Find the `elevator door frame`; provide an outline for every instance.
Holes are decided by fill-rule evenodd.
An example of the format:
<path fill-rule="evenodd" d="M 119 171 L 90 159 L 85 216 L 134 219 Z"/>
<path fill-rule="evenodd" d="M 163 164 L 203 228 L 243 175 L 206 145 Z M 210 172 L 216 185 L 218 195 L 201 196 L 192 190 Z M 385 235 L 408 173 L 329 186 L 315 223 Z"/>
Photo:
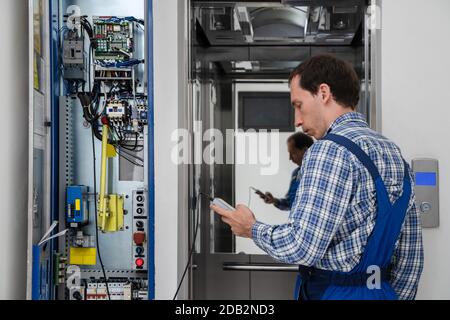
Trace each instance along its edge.
<path fill-rule="evenodd" d="M 271 265 L 276 262 L 267 255 L 250 255 L 227 253 L 211 253 L 210 247 L 205 245 L 211 242 L 203 237 L 209 238 L 211 225 L 206 217 L 212 217 L 207 213 L 203 213 L 204 224 L 199 235 L 202 239 L 197 239 L 197 250 L 190 268 L 188 296 L 191 299 L 276 299 L 268 288 L 275 288 L 275 285 L 252 287 L 252 283 L 258 283 L 258 279 L 266 279 L 269 274 L 263 271 L 235 271 L 224 270 L 224 263 Z M 368 107 L 367 114 L 370 126 L 373 130 L 381 131 L 381 61 L 381 28 L 368 28 L 368 22 L 371 16 L 369 9 L 365 14 L 363 23 L 364 37 L 364 76 L 367 80 L 369 76 L 371 81 L 365 81 L 365 90 L 366 96 L 362 97 L 364 105 Z M 180 175 L 189 177 L 189 185 L 179 187 L 179 192 L 189 192 L 189 203 L 180 204 L 180 212 L 189 213 L 189 243 L 193 242 L 194 226 L 193 222 L 194 210 L 192 204 L 197 200 L 194 193 L 193 166 L 192 165 L 180 169 Z M 185 51 L 183 61 L 187 61 L 188 70 L 186 76 L 179 81 L 184 81 L 185 95 L 182 97 L 188 99 L 188 110 L 184 111 L 189 116 L 182 122 L 184 127 L 193 132 L 193 126 L 192 122 L 195 118 L 193 114 L 191 70 L 191 49 Z M 293 299 L 296 272 L 288 271 L 269 272 L 282 280 L 278 283 L 284 283 L 285 293 L 278 298 L 285 299 Z M 185 15 L 188 40 L 183 44 L 191 48 L 190 36 L 192 32 L 190 22 L 191 9 L 189 0 Z M 381 0 L 371 0 L 372 13 L 379 14 L 381 6 Z M 209 192 L 213 182 L 203 181 Z M 180 110 L 184 110 L 186 104 L 180 104 Z M 193 140 L 191 141 L 190 150 L 194 150 Z M 210 170 L 201 168 L 206 174 Z M 208 204 L 201 200 L 204 207 Z M 267 290 L 267 294 L 260 291 Z M 188 261 L 181 258 L 183 262 Z M 277 265 L 282 268 L 282 264 Z"/>

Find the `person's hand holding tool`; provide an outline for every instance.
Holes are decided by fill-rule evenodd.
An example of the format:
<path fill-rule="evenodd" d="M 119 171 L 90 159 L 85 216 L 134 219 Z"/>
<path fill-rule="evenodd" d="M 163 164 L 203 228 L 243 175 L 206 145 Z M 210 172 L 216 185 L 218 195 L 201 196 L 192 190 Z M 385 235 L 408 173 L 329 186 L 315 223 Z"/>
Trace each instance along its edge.
<path fill-rule="evenodd" d="M 222 217 L 222 221 L 230 226 L 233 233 L 237 236 L 245 238 L 252 238 L 252 228 L 256 221 L 255 215 L 253 213 L 249 208 L 243 205 L 238 205 L 234 211 L 224 209 L 220 207 L 213 204 L 210 208 Z"/>
<path fill-rule="evenodd" d="M 264 197 L 262 197 L 266 204 L 274 204 L 279 200 L 275 198 L 270 192 L 266 192 L 264 195 Z"/>

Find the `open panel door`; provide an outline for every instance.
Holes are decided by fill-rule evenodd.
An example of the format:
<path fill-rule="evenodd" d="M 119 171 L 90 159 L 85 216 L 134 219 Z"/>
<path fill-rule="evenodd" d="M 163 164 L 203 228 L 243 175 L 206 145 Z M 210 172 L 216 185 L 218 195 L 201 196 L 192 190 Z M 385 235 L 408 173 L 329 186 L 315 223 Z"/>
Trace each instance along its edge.
<path fill-rule="evenodd" d="M 141 0 L 128 1 L 118 0 L 106 2 L 99 0 L 29 0 L 29 63 L 31 67 L 29 73 L 29 164 L 28 209 L 28 261 L 27 298 L 35 300 L 95 300 L 106 299 L 141 300 L 154 299 L 154 219 L 153 124 L 152 11 L 151 1 Z M 120 42 L 125 47 L 111 56 L 110 42 L 125 35 L 128 40 Z M 88 103 L 95 116 L 88 117 L 81 105 L 81 99 L 95 95 Z M 82 18 L 88 28 L 72 26 L 67 22 Z M 120 294 L 108 292 L 118 287 L 122 290 Z M 102 168 L 102 180 L 95 174 Z M 104 39 L 100 47 L 95 39 Z M 97 34 L 86 38 L 94 29 Z M 103 204 L 101 209 L 97 210 L 97 204 Z M 96 222 L 100 217 L 104 225 Z M 95 134 L 101 131 L 100 140 Z"/>
<path fill-rule="evenodd" d="M 51 275 L 51 250 L 50 243 L 43 246 L 37 246 L 50 225 L 50 131 L 50 100 L 49 33 L 48 1 L 40 0 L 29 0 L 29 63 L 30 67 L 29 76 L 29 173 L 28 200 L 28 232 L 27 299 L 40 300 L 50 298 L 51 292 L 48 279 Z"/>

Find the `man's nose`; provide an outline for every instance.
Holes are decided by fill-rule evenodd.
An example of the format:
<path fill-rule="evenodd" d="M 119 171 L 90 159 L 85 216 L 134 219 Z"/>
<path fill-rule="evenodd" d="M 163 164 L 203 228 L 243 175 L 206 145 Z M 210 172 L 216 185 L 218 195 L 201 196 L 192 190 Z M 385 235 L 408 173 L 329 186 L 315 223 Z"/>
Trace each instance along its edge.
<path fill-rule="evenodd" d="M 300 115 L 299 111 L 296 110 L 295 113 L 295 126 L 297 127 L 301 127 L 303 124 L 303 120 L 301 116 Z"/>

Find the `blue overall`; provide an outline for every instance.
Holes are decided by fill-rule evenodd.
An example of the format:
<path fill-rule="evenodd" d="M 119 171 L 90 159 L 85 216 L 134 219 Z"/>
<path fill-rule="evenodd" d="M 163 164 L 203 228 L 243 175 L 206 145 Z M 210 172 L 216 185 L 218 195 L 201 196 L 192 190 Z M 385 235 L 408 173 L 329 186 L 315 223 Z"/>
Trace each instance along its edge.
<path fill-rule="evenodd" d="M 390 284 L 390 264 L 397 240 L 399 238 L 412 192 L 408 166 L 405 161 L 405 172 L 403 184 L 403 194 L 394 204 L 390 203 L 389 196 L 378 170 L 368 155 L 357 145 L 345 137 L 332 134 L 328 134 L 323 140 L 329 140 L 345 147 L 358 158 L 361 163 L 367 168 L 375 184 L 377 201 L 377 211 L 375 225 L 366 245 L 364 252 L 358 265 L 349 272 L 326 271 L 311 267 L 300 266 L 295 292 L 295 300 L 397 300 L 397 295 Z M 380 286 L 374 288 L 367 283 L 373 284 L 374 266 L 378 268 L 381 281 Z"/>

